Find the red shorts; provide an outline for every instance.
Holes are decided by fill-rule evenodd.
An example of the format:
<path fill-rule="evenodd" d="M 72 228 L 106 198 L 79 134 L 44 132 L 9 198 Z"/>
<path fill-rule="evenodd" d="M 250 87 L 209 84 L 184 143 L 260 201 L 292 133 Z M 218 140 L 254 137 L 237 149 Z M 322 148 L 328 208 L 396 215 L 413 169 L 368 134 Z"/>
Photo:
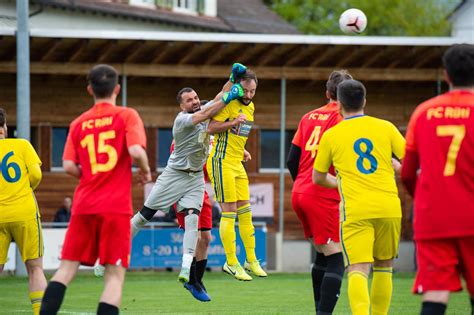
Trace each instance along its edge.
<path fill-rule="evenodd" d="M 424 240 L 416 241 L 416 250 L 418 269 L 415 282 L 413 289 L 414 293 L 422 294 L 428 291 L 436 290 L 456 292 L 462 290 L 460 278 L 462 275 L 466 281 L 467 288 L 471 296 L 474 296 L 474 236 L 469 237 L 429 240 Z"/>
<path fill-rule="evenodd" d="M 212 205 L 208 194 L 206 191 L 204 192 L 203 205 L 201 211 L 199 215 L 199 220 L 198 229 L 201 230 L 211 230 L 212 228 Z M 185 217 L 184 212 L 177 212 L 176 216 L 180 227 L 184 228 L 185 223 L 184 219 Z M 174 208 L 176 212 L 176 208 L 174 207 Z"/>
<path fill-rule="evenodd" d="M 61 259 L 75 261 L 79 261 L 82 265 L 93 266 L 98 258 L 101 265 L 109 264 L 116 265 L 121 265 L 127 269 L 129 265 L 131 245 L 130 227 L 130 215 L 124 214 L 97 214 L 73 215 L 69 224 L 62 250 Z"/>
<path fill-rule="evenodd" d="M 339 231 L 339 201 L 335 201 L 330 199 L 318 198 L 309 194 L 293 193 L 292 196 L 292 206 L 303 226 L 304 234 L 305 238 L 313 238 L 314 243 L 317 245 L 327 244 L 331 240 L 335 242 L 340 242 Z"/>

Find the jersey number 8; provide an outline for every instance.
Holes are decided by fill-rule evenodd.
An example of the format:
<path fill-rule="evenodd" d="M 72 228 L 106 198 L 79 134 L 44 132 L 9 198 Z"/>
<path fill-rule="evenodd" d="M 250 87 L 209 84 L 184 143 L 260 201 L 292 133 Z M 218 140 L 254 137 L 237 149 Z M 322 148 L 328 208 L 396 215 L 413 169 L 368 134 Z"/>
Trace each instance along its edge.
<path fill-rule="evenodd" d="M 372 174 L 377 170 L 378 164 L 377 160 L 371 153 L 373 149 L 373 143 L 369 139 L 365 138 L 361 138 L 356 140 L 354 144 L 354 150 L 359 157 L 358 157 L 356 165 L 359 171 L 364 174 Z M 364 160 L 369 160 L 370 166 L 368 169 L 364 164 Z M 365 151 L 363 151 L 362 144 L 366 145 L 365 146 Z"/>

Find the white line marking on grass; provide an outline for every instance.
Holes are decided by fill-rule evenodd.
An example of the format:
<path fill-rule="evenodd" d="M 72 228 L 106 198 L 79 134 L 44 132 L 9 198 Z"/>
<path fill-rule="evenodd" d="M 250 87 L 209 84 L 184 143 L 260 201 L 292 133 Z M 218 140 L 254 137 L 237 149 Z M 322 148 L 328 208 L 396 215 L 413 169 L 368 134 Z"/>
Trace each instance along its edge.
<path fill-rule="evenodd" d="M 96 313 L 80 312 L 62 311 L 60 311 L 59 314 L 66 314 L 83 315 L 93 315 Z M 13 310 L 12 313 L 27 313 L 31 314 L 32 311 L 30 310 Z"/>

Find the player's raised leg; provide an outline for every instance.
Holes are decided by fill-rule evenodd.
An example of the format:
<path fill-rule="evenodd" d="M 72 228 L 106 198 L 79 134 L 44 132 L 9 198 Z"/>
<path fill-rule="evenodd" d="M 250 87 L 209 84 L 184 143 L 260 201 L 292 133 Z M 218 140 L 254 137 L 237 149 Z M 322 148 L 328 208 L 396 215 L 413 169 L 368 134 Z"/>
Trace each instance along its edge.
<path fill-rule="evenodd" d="M 181 282 L 188 283 L 190 276 L 191 264 L 192 264 L 195 253 L 198 237 L 198 216 L 200 211 L 196 209 L 186 209 L 185 212 L 187 213 L 185 217 L 185 230 L 183 240 L 183 252 L 182 265 L 180 273 L 177 279 Z"/>

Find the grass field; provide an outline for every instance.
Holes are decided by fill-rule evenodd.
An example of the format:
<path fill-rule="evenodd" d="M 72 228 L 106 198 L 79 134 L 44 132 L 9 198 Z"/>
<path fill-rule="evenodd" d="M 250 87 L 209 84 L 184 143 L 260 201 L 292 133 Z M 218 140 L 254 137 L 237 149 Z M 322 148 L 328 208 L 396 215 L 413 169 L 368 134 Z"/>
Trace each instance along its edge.
<path fill-rule="evenodd" d="M 208 303 L 197 302 L 177 281 L 177 273 L 159 272 L 129 272 L 127 276 L 121 310 L 121 314 L 267 314 L 314 314 L 311 283 L 309 274 L 270 274 L 267 279 L 255 279 L 250 282 L 240 282 L 221 272 L 208 272 L 205 276 L 205 282 L 212 301 Z M 102 281 L 88 273 L 79 275 L 68 289 L 60 314 L 95 314 L 97 303 L 102 287 Z M 0 314 L 14 314 L 30 312 L 30 306 L 27 297 L 27 280 L 8 276 L 0 277 Z M 420 304 L 420 298 L 411 294 L 410 290 L 413 280 L 413 274 L 396 274 L 394 281 L 394 291 L 390 314 L 419 314 Z M 447 314 L 470 314 L 468 295 L 464 292 L 452 295 Z M 335 310 L 335 314 L 350 314 L 346 292 L 347 281 L 344 281 L 341 297 Z"/>

